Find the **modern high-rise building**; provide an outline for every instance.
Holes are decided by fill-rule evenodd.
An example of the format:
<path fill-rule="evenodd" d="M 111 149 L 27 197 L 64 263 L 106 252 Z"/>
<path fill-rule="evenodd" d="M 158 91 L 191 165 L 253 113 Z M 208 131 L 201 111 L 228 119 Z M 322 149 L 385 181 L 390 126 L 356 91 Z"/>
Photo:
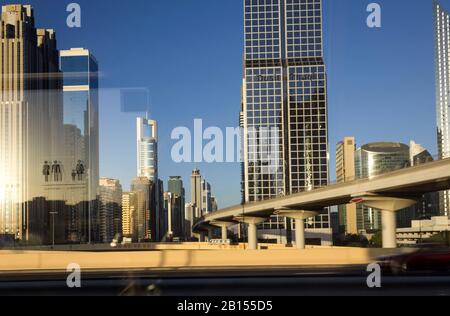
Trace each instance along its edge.
<path fill-rule="evenodd" d="M 354 137 L 346 137 L 345 139 L 337 144 L 336 155 L 336 175 L 337 183 L 342 183 L 355 180 L 356 175 L 355 164 L 355 159 L 356 143 Z M 339 233 L 354 234 L 358 234 L 356 204 L 350 204 L 346 205 L 342 205 L 338 207 L 339 217 Z"/>
<path fill-rule="evenodd" d="M 435 36 L 435 63 L 436 97 L 437 123 L 438 146 L 439 156 L 440 159 L 450 158 L 450 81 L 450 14 L 441 6 L 439 2 L 435 0 L 433 3 Z M 441 215 L 450 216 L 450 191 L 440 193 L 440 209 Z"/>
<path fill-rule="evenodd" d="M 114 238 L 118 235 L 122 235 L 122 187 L 118 179 L 100 178 L 99 195 L 99 207 L 98 216 L 95 222 L 98 227 L 99 233 L 99 238 L 101 243 L 111 243 Z"/>
<path fill-rule="evenodd" d="M 137 177 L 132 181 L 131 190 L 136 196 L 136 208 L 135 206 L 136 214 L 134 221 L 133 230 L 136 237 L 136 241 L 140 242 L 149 241 L 156 241 L 156 229 L 157 225 L 156 218 L 156 188 L 157 184 L 154 183 L 146 177 Z"/>
<path fill-rule="evenodd" d="M 191 202 L 193 206 L 194 210 L 194 221 L 202 216 L 202 213 L 201 215 L 203 205 L 202 204 L 202 178 L 200 172 L 200 170 L 196 169 L 195 168 L 192 172 L 191 179 Z"/>
<path fill-rule="evenodd" d="M 64 138 L 63 151 L 60 156 L 61 166 L 64 171 L 61 182 L 64 186 L 64 198 L 70 207 L 71 226 L 71 238 L 73 242 L 85 242 L 98 241 L 92 235 L 94 218 L 98 216 L 97 201 L 99 182 L 99 95 L 98 62 L 89 50 L 81 48 L 60 51 L 61 70 L 63 74 L 64 95 L 63 106 Z"/>
<path fill-rule="evenodd" d="M 183 181 L 181 177 L 179 176 L 170 176 L 168 182 L 168 192 L 181 196 L 183 196 L 185 195 L 185 191 L 183 185 Z"/>
<path fill-rule="evenodd" d="M 201 183 L 202 193 L 202 216 L 212 212 L 212 208 L 211 191 L 211 186 L 209 182 L 208 183 L 206 179 L 202 179 Z"/>
<path fill-rule="evenodd" d="M 165 212 L 164 207 L 164 181 L 160 179 L 158 179 L 157 186 L 155 189 L 156 191 L 155 196 L 156 194 L 156 200 L 155 204 L 156 210 L 155 219 L 157 224 L 156 231 L 155 241 L 161 241 L 162 237 L 164 236 L 166 232 L 167 220 L 164 213 Z"/>
<path fill-rule="evenodd" d="M 144 177 L 149 180 L 154 191 L 149 202 L 152 208 L 150 211 L 153 217 L 152 222 L 153 227 L 152 232 L 152 240 L 155 241 L 159 240 L 162 236 L 163 225 L 162 221 L 163 221 L 162 215 L 164 206 L 164 193 L 163 182 L 158 177 L 158 126 L 156 121 L 140 117 L 137 120 L 137 173 L 138 177 Z"/>
<path fill-rule="evenodd" d="M 211 206 L 212 204 L 211 212 L 215 212 L 218 211 L 219 205 L 218 207 L 218 202 L 216 197 L 212 196 L 211 199 Z"/>
<path fill-rule="evenodd" d="M 323 56 L 322 0 L 244 0 L 245 39 L 244 64 L 244 71 L 241 118 L 244 126 L 244 175 L 243 186 L 245 201 L 250 202 L 258 201 L 309 190 L 327 185 L 329 181 L 328 162 L 329 164 L 327 108 L 327 86 L 326 69 Z M 307 232 L 312 229 L 331 240 L 331 232 L 329 210 L 324 210 L 322 214 L 308 222 Z M 286 232 L 287 243 L 291 240 L 290 221 L 283 218 L 273 217 L 271 221 L 262 225 L 262 228 L 273 231 L 269 235 L 277 235 L 282 231 Z M 264 239 L 273 239 L 260 231 L 260 237 Z"/>
<path fill-rule="evenodd" d="M 43 225 L 50 221 L 50 212 L 57 212 L 51 204 L 42 209 L 39 205 L 44 206 L 40 201 L 58 200 L 56 208 L 60 206 L 62 198 L 59 194 L 46 186 L 51 182 L 59 182 L 61 174 L 58 155 L 61 148 L 62 120 L 61 83 L 59 72 L 59 63 L 55 32 L 50 29 L 36 29 L 34 13 L 31 5 L 3 5 L 0 24 L 0 163 L 0 238 L 29 240 L 31 233 L 28 226 L 30 222 L 40 222 L 32 217 L 38 216 L 43 218 Z M 40 227 L 37 234 L 41 234 L 45 227 Z M 59 216 L 64 215 L 60 210 Z"/>
<path fill-rule="evenodd" d="M 137 163 L 138 169 L 137 173 L 138 177 L 146 177 L 152 182 L 156 183 L 158 178 L 158 154 L 157 147 L 158 135 L 157 122 L 153 120 L 149 120 L 145 118 L 137 118 Z"/>
<path fill-rule="evenodd" d="M 186 236 L 188 240 L 192 239 L 194 236 L 194 234 L 192 228 L 194 224 L 195 220 L 195 207 L 193 203 L 186 203 L 185 206 L 185 218 Z"/>
<path fill-rule="evenodd" d="M 410 166 L 410 150 L 409 146 L 401 143 L 383 142 L 378 142 L 365 145 L 358 149 L 355 154 L 356 179 L 370 179 L 381 175 L 390 172 L 405 168 Z M 382 220 L 380 211 L 360 205 L 357 205 L 357 222 L 358 232 L 363 233 L 370 233 L 382 230 Z"/>
<path fill-rule="evenodd" d="M 136 212 L 136 193 L 130 192 L 124 192 L 122 196 L 122 230 L 123 236 L 129 238 L 133 238 L 134 232 L 133 228 L 135 220 Z"/>
<path fill-rule="evenodd" d="M 180 208 L 181 202 L 181 197 L 171 192 L 165 192 L 164 197 L 165 207 L 167 211 L 167 225 L 166 234 L 164 240 L 171 241 L 177 240 L 179 241 L 185 238 L 183 229 L 184 223 L 184 205 Z"/>
<path fill-rule="evenodd" d="M 171 176 L 168 181 L 168 192 L 172 194 L 175 212 L 175 213 L 180 215 L 180 228 L 179 237 L 184 238 L 187 234 L 186 232 L 187 230 L 185 208 L 185 190 L 183 184 L 182 178 L 178 176 Z"/>

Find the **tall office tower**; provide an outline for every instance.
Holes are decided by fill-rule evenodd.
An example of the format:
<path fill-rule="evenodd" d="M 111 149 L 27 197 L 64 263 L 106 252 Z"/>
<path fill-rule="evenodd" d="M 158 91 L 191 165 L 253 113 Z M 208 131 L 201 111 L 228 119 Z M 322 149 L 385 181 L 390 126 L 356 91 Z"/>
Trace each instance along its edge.
<path fill-rule="evenodd" d="M 450 14 L 442 8 L 438 1 L 434 1 L 434 18 L 435 40 L 435 67 L 436 89 L 437 128 L 439 159 L 450 158 L 450 96 L 450 39 Z M 440 193 L 440 209 L 441 215 L 450 216 L 450 191 Z"/>
<path fill-rule="evenodd" d="M 137 118 L 137 163 L 138 169 L 137 173 L 138 177 L 146 177 L 152 182 L 156 183 L 158 176 L 158 164 L 157 141 L 158 137 L 157 122 L 153 120 L 149 120 L 144 118 Z"/>
<path fill-rule="evenodd" d="M 241 142 L 240 155 L 241 163 L 240 161 L 241 181 L 241 204 L 244 205 L 246 201 L 246 184 L 245 180 L 246 178 L 245 165 L 246 167 L 245 160 L 246 160 L 244 155 L 246 151 L 245 150 L 245 142 Z M 244 81 L 241 90 L 241 110 L 239 114 L 239 127 L 241 131 L 241 134 L 244 130 L 245 126 L 244 103 L 244 91 L 245 79 Z M 241 226 L 246 224 L 242 223 L 241 222 Z"/>
<path fill-rule="evenodd" d="M 211 199 L 211 206 L 212 204 L 211 212 L 215 212 L 218 211 L 218 202 L 216 197 L 212 196 Z"/>
<path fill-rule="evenodd" d="M 194 221 L 202 216 L 202 213 L 201 215 L 203 205 L 202 204 L 202 180 L 200 172 L 200 170 L 196 169 L 195 168 L 192 172 L 191 179 L 191 202 L 193 206 L 194 210 L 194 217 L 193 219 Z"/>
<path fill-rule="evenodd" d="M 202 179 L 201 183 L 202 195 L 202 215 L 205 215 L 211 212 L 212 212 L 211 190 L 211 185 L 205 180 L 207 179 Z"/>
<path fill-rule="evenodd" d="M 131 187 L 131 191 L 136 194 L 136 212 L 135 221 L 133 227 L 135 241 L 141 242 L 148 241 L 156 241 L 156 236 L 155 238 L 157 224 L 156 221 L 156 184 L 151 181 L 146 177 L 137 177 L 132 182 Z"/>
<path fill-rule="evenodd" d="M 110 243 L 118 234 L 122 235 L 122 187 L 118 179 L 100 178 L 99 195 L 99 206 L 98 217 L 96 220 L 99 230 L 100 243 Z"/>
<path fill-rule="evenodd" d="M 152 233 L 152 240 L 156 241 L 160 238 L 161 222 L 160 224 L 162 211 L 163 213 L 164 189 L 160 187 L 163 186 L 162 181 L 159 180 L 158 175 L 158 129 L 156 121 L 145 118 L 137 118 L 137 173 L 138 177 L 145 177 L 151 181 L 155 190 L 150 201 L 152 206 L 151 213 L 154 214 L 154 229 Z"/>
<path fill-rule="evenodd" d="M 64 96 L 64 151 L 61 155 L 60 160 L 63 171 L 61 182 L 64 186 L 64 197 L 71 209 L 71 221 L 69 225 L 71 229 L 71 242 L 93 242 L 93 219 L 98 216 L 97 202 L 99 182 L 99 95 L 98 62 L 89 50 L 81 48 L 60 51 L 61 72 L 63 72 Z"/>
<path fill-rule="evenodd" d="M 244 117 L 244 152 L 245 172 L 244 179 L 245 201 L 250 202 L 262 200 L 314 189 L 328 184 L 328 149 L 327 94 L 326 70 L 323 58 L 322 31 L 322 0 L 244 0 L 245 22 L 244 85 L 242 100 L 242 110 Z M 308 223 L 308 229 L 320 229 L 320 235 L 326 236 L 328 244 L 331 239 L 331 230 L 329 222 L 329 210 Z M 262 228 L 276 232 L 290 230 L 290 221 L 275 217 L 269 222 L 264 224 Z M 261 232 L 260 238 L 273 239 Z M 292 233 L 287 231 L 287 241 L 290 241 Z"/>
<path fill-rule="evenodd" d="M 168 191 L 173 195 L 175 199 L 175 203 L 176 213 L 180 214 L 181 229 L 180 237 L 186 237 L 187 233 L 185 232 L 188 230 L 186 225 L 185 200 L 185 190 L 183 186 L 183 182 L 181 177 L 177 176 L 171 176 L 168 181 Z"/>
<path fill-rule="evenodd" d="M 50 29 L 36 29 L 33 8 L 29 5 L 3 5 L 0 24 L 0 143 L 0 238 L 13 239 L 29 239 L 28 223 L 37 212 L 49 219 L 49 212 L 54 211 L 53 207 L 37 210 L 38 199 L 33 207 L 33 215 L 28 210 L 35 199 L 51 198 L 52 193 L 45 188 L 46 180 L 50 181 L 50 177 L 43 176 L 44 161 L 55 161 L 60 147 L 62 123 L 61 96 L 61 82 L 58 75 L 59 66 L 55 32 Z M 46 228 L 36 227 L 41 230 Z"/>
<path fill-rule="evenodd" d="M 123 236 L 129 238 L 133 238 L 134 231 L 133 226 L 135 221 L 136 211 L 136 193 L 130 192 L 124 192 L 122 196 L 122 232 Z"/>
<path fill-rule="evenodd" d="M 158 178 L 157 186 L 155 189 L 155 199 L 156 199 L 155 203 L 156 209 L 155 220 L 157 224 L 156 231 L 156 233 L 154 241 L 161 241 L 162 237 L 165 235 L 166 231 L 165 232 L 167 225 L 167 218 L 165 217 L 164 200 L 164 184 L 163 180 L 159 179 Z"/>
<path fill-rule="evenodd" d="M 193 203 L 186 203 L 185 206 L 185 224 L 186 234 L 187 240 L 191 240 L 194 236 L 194 234 L 192 228 L 194 224 L 195 220 L 195 207 Z"/>
<path fill-rule="evenodd" d="M 355 166 L 355 159 L 356 143 L 354 137 L 346 137 L 343 141 L 337 144 L 336 155 L 336 175 L 338 183 L 342 183 L 355 180 L 356 173 Z M 356 204 L 349 204 L 347 205 L 342 205 L 338 207 L 339 213 L 339 233 L 354 234 L 358 234 L 357 223 Z"/>
<path fill-rule="evenodd" d="M 173 241 L 179 241 L 185 238 L 183 230 L 184 220 L 184 212 L 182 212 L 182 208 L 180 207 L 181 197 L 171 192 L 166 192 L 164 195 L 165 208 L 167 209 L 167 227 L 166 234 L 164 240 Z"/>
<path fill-rule="evenodd" d="M 380 142 L 365 145 L 358 149 L 355 154 L 356 177 L 359 179 L 370 179 L 381 175 L 390 172 L 404 168 L 410 165 L 410 151 L 409 146 L 400 143 Z M 357 205 L 357 219 L 358 231 L 364 233 L 372 233 L 382 229 L 381 211 L 370 208 L 368 208 L 362 205 Z"/>

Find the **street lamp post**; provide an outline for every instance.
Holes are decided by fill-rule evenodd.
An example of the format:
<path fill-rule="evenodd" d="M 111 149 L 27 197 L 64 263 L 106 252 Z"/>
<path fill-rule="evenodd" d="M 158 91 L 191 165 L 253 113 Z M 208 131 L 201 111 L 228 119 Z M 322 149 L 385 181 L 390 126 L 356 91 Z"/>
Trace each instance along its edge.
<path fill-rule="evenodd" d="M 55 215 L 59 214 L 58 213 L 58 212 L 53 211 L 49 213 L 51 214 L 49 215 L 52 215 L 52 249 L 54 249 L 55 245 Z"/>

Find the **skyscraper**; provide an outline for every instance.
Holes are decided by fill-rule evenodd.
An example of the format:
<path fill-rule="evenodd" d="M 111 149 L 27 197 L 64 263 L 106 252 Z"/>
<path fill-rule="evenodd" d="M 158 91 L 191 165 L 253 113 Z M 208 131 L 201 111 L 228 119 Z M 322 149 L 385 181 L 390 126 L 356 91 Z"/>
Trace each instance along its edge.
<path fill-rule="evenodd" d="M 202 211 L 202 186 L 201 184 L 202 180 L 200 172 L 200 170 L 196 169 L 195 168 L 192 172 L 191 177 L 191 200 L 192 206 L 194 210 L 194 216 L 193 221 L 194 221 L 203 215 L 201 213 Z"/>
<path fill-rule="evenodd" d="M 212 196 L 211 199 L 212 209 L 211 207 L 211 212 L 214 212 L 218 211 L 219 205 L 218 207 L 218 202 L 216 197 Z"/>
<path fill-rule="evenodd" d="M 186 237 L 187 233 L 186 234 L 187 228 L 186 222 L 185 203 L 185 190 L 183 186 L 183 182 L 181 177 L 177 176 L 171 176 L 168 181 L 168 192 L 172 194 L 173 198 L 175 213 L 179 215 L 180 226 L 180 230 L 179 234 L 181 238 Z"/>
<path fill-rule="evenodd" d="M 122 196 L 122 230 L 123 236 L 129 238 L 133 238 L 134 231 L 133 228 L 135 220 L 136 212 L 136 193 L 130 192 L 124 192 Z"/>
<path fill-rule="evenodd" d="M 44 187 L 49 181 L 59 181 L 58 154 L 60 148 L 62 131 L 61 84 L 59 76 L 59 64 L 55 33 L 52 29 L 36 29 L 33 8 L 29 5 L 4 5 L 2 9 L 0 28 L 1 47 L 0 52 L 0 115 L 0 235 L 9 236 L 13 239 L 28 239 L 28 225 L 30 217 L 29 207 L 35 198 L 53 198 L 52 193 Z M 44 215 L 48 218 L 50 209 L 46 209 Z"/>
<path fill-rule="evenodd" d="M 99 206 L 98 217 L 96 220 L 96 224 L 98 225 L 100 242 L 105 243 L 110 243 L 118 234 L 122 235 L 122 187 L 118 179 L 100 178 L 99 195 Z"/>
<path fill-rule="evenodd" d="M 151 239 L 156 242 L 161 237 L 162 237 L 160 232 L 163 228 L 161 223 L 162 219 L 164 194 L 163 182 L 158 177 L 158 129 L 156 121 L 140 117 L 137 120 L 137 173 L 138 177 L 146 177 L 151 183 L 152 190 L 150 196 L 149 205 L 151 206 L 150 213 L 153 215 L 151 224 L 152 228 Z"/>
<path fill-rule="evenodd" d="M 60 51 L 61 72 L 63 72 L 64 106 L 63 114 L 64 126 L 64 138 L 63 151 L 60 157 L 61 165 L 64 170 L 62 180 L 64 185 L 65 199 L 71 208 L 73 222 L 68 224 L 73 228 L 74 242 L 93 242 L 92 229 L 93 218 L 98 216 L 97 201 L 99 182 L 99 97 L 98 62 L 89 50 L 81 48 Z"/>
<path fill-rule="evenodd" d="M 346 137 L 342 142 L 338 143 L 336 151 L 336 174 L 338 183 L 342 183 L 355 180 L 356 173 L 355 166 L 355 159 L 356 143 L 354 137 Z M 340 205 L 339 208 L 339 222 L 340 232 L 343 232 L 347 234 L 358 234 L 357 223 L 356 204 Z"/>
<path fill-rule="evenodd" d="M 211 186 L 210 184 L 206 179 L 202 179 L 201 183 L 202 193 L 202 215 L 205 215 L 212 212 L 212 208 L 211 191 Z"/>
<path fill-rule="evenodd" d="M 435 67 L 436 89 L 437 130 L 439 159 L 450 158 L 450 119 L 449 115 L 450 101 L 450 43 L 449 39 L 450 35 L 450 14 L 440 5 L 438 1 L 433 1 L 435 39 Z M 440 200 L 440 207 L 441 215 L 450 216 L 450 191 L 441 193 Z"/>
<path fill-rule="evenodd" d="M 193 225 L 195 221 L 195 208 L 194 204 L 190 202 L 185 204 L 185 216 L 186 222 L 185 220 L 186 225 L 185 226 L 186 231 L 187 239 L 190 240 L 194 237 L 194 234 L 192 230 Z"/>
<path fill-rule="evenodd" d="M 139 242 L 150 241 L 156 241 L 156 229 L 157 225 L 156 218 L 156 188 L 157 184 L 154 183 L 146 177 L 137 177 L 132 181 L 131 190 L 136 196 L 135 214 L 133 228 L 134 236 L 136 236 L 135 240 Z"/>
<path fill-rule="evenodd" d="M 323 58 L 322 31 L 322 0 L 244 0 L 245 39 L 244 64 L 244 86 L 242 98 L 242 110 L 244 130 L 244 175 L 243 188 L 246 203 L 314 189 L 328 184 L 328 139 L 326 71 Z M 325 211 L 307 227 L 324 230 L 325 234 L 331 234 L 328 211 Z M 277 230 L 290 229 L 290 222 L 282 218 L 274 217 L 267 227 Z M 270 148 L 268 156 L 265 147 Z M 291 233 L 287 233 L 288 242 Z"/>
<path fill-rule="evenodd" d="M 152 182 L 156 183 L 158 178 L 158 158 L 157 145 L 158 137 L 157 122 L 153 120 L 149 120 L 144 118 L 137 118 L 137 163 L 138 169 L 137 173 L 138 177 L 146 177 Z"/>
<path fill-rule="evenodd" d="M 179 241 L 185 238 L 183 230 L 184 222 L 184 205 L 180 208 L 181 202 L 181 197 L 171 192 L 166 192 L 164 195 L 165 207 L 167 211 L 167 227 L 166 231 L 165 240 L 173 241 L 175 240 Z"/>

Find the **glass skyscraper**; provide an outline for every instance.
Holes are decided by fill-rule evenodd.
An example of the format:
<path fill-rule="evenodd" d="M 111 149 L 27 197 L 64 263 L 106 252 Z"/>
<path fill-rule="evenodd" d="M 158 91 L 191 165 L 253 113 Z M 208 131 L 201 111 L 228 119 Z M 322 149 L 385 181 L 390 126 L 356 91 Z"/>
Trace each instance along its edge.
<path fill-rule="evenodd" d="M 139 117 L 137 120 L 137 155 L 138 177 L 146 177 L 155 184 L 158 178 L 158 160 L 157 143 L 158 137 L 157 122 L 153 120 L 148 120 L 148 119 Z"/>
<path fill-rule="evenodd" d="M 329 180 L 328 165 L 328 139 L 326 70 L 323 58 L 322 29 L 322 0 L 244 0 L 245 30 L 244 72 L 241 121 L 244 128 L 244 150 L 243 195 L 247 203 L 310 190 L 327 185 Z M 330 230 L 329 213 L 325 212 L 313 221 L 308 222 L 308 228 Z M 268 223 L 263 224 L 263 228 L 272 230 L 285 229 L 289 230 L 291 225 L 283 219 L 274 218 Z M 291 233 L 287 232 L 288 241 Z"/>
<path fill-rule="evenodd" d="M 437 131 L 438 137 L 439 159 L 450 158 L 450 120 L 449 116 L 450 98 L 450 60 L 449 56 L 450 52 L 450 14 L 440 5 L 438 1 L 434 1 L 433 7 L 434 13 L 435 43 L 435 66 L 436 88 Z M 450 191 L 441 193 L 440 204 L 441 215 L 450 216 Z"/>
<path fill-rule="evenodd" d="M 60 57 L 61 71 L 63 72 L 64 110 L 63 118 L 64 122 L 64 150 L 60 158 L 62 167 L 64 171 L 62 176 L 61 183 L 64 188 L 64 198 L 71 209 L 68 224 L 69 241 L 76 242 L 91 242 L 99 239 L 99 232 L 95 230 L 98 207 L 97 201 L 99 182 L 99 128 L 98 63 L 88 49 L 76 48 L 68 50 L 60 51 Z"/>

